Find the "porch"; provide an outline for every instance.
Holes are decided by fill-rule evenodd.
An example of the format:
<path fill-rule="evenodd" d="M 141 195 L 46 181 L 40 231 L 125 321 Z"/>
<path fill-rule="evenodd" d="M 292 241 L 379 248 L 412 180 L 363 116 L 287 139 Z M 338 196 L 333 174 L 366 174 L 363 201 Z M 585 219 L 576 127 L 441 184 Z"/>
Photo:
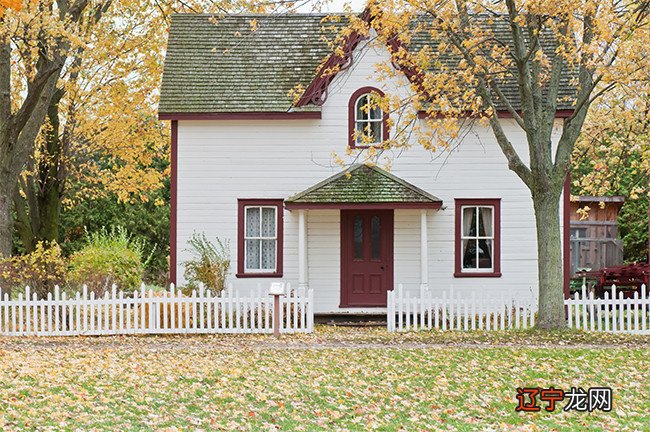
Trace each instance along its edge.
<path fill-rule="evenodd" d="M 285 200 L 285 208 L 297 217 L 297 280 L 299 289 L 315 289 L 315 313 L 320 314 L 386 314 L 387 292 L 394 288 L 396 276 L 406 276 L 421 289 L 429 289 L 429 219 L 442 208 L 442 201 L 429 193 L 375 166 L 355 165 Z"/>

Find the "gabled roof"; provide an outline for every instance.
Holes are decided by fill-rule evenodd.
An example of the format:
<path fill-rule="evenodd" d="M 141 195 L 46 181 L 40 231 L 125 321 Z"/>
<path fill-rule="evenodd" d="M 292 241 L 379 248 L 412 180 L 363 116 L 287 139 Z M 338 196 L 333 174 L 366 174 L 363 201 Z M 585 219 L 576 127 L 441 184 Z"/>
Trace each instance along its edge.
<path fill-rule="evenodd" d="M 287 208 L 307 208 L 314 204 L 331 204 L 336 206 L 344 204 L 389 204 L 397 207 L 401 204 L 411 204 L 413 208 L 439 208 L 442 203 L 440 199 L 402 179 L 378 167 L 361 164 L 356 164 L 328 178 L 305 190 L 286 199 L 285 204 Z"/>
<path fill-rule="evenodd" d="M 211 15 L 195 14 L 176 14 L 172 16 L 163 76 L 159 109 L 160 113 L 288 112 L 293 102 L 288 93 L 298 84 L 308 86 L 314 76 L 318 65 L 332 51 L 323 39 L 322 20 L 327 14 L 301 14 L 276 16 L 254 15 L 235 15 L 213 20 Z M 255 31 L 250 31 L 253 20 L 257 21 L 259 28 Z M 312 106 L 302 110 L 320 110 Z"/>
<path fill-rule="evenodd" d="M 344 27 L 347 21 L 344 16 L 339 23 L 323 22 L 330 14 L 252 15 L 233 15 L 215 20 L 211 15 L 193 14 L 175 14 L 172 18 L 163 75 L 159 110 L 159 114 L 208 113 L 257 113 L 318 112 L 327 95 L 328 86 L 334 77 L 322 63 L 324 59 L 344 70 L 351 65 L 353 50 L 363 38 L 353 32 L 344 43 L 342 56 L 334 55 L 324 39 L 332 40 L 337 35 L 332 26 Z M 558 110 L 571 110 L 575 88 L 571 83 L 572 73 L 566 73 L 561 79 Z M 519 95 L 516 80 L 512 78 L 503 83 L 501 87 L 516 109 L 520 108 Z M 508 40 L 509 30 L 504 20 L 486 20 L 486 24 L 502 40 Z M 425 45 L 436 47 L 427 32 L 416 34 L 409 46 L 418 51 Z M 288 92 L 300 84 L 307 90 L 295 107 Z M 542 35 L 542 45 L 547 54 L 553 55 L 552 36 Z M 451 56 L 441 60 L 448 68 L 457 65 L 458 59 Z M 405 74 L 412 80 L 418 77 L 406 69 Z M 498 110 L 505 110 L 505 105 L 496 100 Z M 258 28 L 254 31 L 250 31 L 254 23 Z"/>

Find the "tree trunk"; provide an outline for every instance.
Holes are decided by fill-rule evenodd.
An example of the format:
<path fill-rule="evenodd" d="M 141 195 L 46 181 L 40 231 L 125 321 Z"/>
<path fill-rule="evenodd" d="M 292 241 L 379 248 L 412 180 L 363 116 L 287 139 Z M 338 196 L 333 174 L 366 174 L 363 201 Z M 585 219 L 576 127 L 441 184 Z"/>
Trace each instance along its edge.
<path fill-rule="evenodd" d="M 533 201 L 535 214 L 538 249 L 538 273 L 539 288 L 538 311 L 538 327 L 544 329 L 558 329 L 566 327 L 564 300 L 564 280 L 562 256 L 562 238 L 560 226 L 559 202 L 562 188 L 558 190 L 546 190 L 533 194 Z"/>
<path fill-rule="evenodd" d="M 5 175 L 1 166 L 0 169 L 0 258 L 10 256 L 12 251 L 12 238 L 14 219 L 13 221 L 12 207 L 13 203 L 11 198 L 10 185 L 15 183 L 13 176 Z"/>

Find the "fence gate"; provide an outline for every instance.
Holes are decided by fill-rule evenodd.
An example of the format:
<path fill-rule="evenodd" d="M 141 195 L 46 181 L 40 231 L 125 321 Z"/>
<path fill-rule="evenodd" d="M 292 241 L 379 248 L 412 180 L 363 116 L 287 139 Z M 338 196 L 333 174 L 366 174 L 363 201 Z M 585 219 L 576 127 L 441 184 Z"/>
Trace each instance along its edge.
<path fill-rule="evenodd" d="M 56 287 L 53 296 L 50 292 L 46 298 L 40 298 L 27 287 L 24 296 L 21 292 L 15 299 L 10 299 L 9 294 L 0 292 L 0 336 L 58 336 L 201 333 L 272 333 L 274 320 L 279 320 L 280 331 L 284 333 L 313 332 L 313 290 L 292 289 L 287 285 L 287 295 L 280 298 L 279 316 L 274 316 L 272 296 L 260 287 L 244 296 L 230 287 L 217 296 L 202 288 L 186 296 L 172 284 L 169 291 L 156 292 L 142 288 L 132 293 L 127 294 L 114 288 L 98 299 L 85 288 L 71 297 Z"/>

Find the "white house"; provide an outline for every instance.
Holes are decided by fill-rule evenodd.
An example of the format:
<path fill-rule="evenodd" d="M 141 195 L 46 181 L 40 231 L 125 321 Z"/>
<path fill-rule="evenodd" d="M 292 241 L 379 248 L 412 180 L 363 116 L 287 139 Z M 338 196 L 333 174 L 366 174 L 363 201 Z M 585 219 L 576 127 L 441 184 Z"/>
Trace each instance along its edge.
<path fill-rule="evenodd" d="M 405 75 L 380 81 L 375 66 L 389 59 L 389 51 L 353 34 L 343 47 L 344 55 L 329 57 L 342 68 L 335 76 L 318 67 L 332 50 L 322 39 L 322 15 L 302 14 L 279 16 L 230 16 L 214 22 L 208 15 L 183 15 L 173 16 L 161 90 L 160 119 L 171 120 L 172 149 L 171 280 L 183 284 L 183 262 L 188 258 L 187 243 L 193 232 L 230 240 L 232 260 L 231 282 L 241 291 L 281 279 L 295 286 L 314 288 L 315 313 L 384 313 L 387 291 L 401 283 L 407 289 L 483 291 L 486 295 L 537 295 L 537 247 L 532 202 L 528 189 L 509 168 L 489 128 L 471 123 L 457 148 L 432 153 L 415 144 L 404 151 L 384 151 L 392 162 L 390 172 L 378 167 L 353 163 L 369 148 L 354 139 L 354 130 L 366 130 L 369 140 L 379 143 L 391 135 L 380 108 L 365 112 L 360 109 L 374 93 L 405 88 Z M 513 121 L 503 114 L 502 125 L 523 155 L 527 153 L 526 137 Z M 300 83 L 307 90 L 298 103 L 294 103 L 288 92 Z M 557 135 L 561 132 L 562 119 L 570 108 L 564 107 L 557 114 Z M 345 157 L 347 168 L 333 161 L 333 154 Z M 259 27 L 251 33 L 251 20 Z"/>

